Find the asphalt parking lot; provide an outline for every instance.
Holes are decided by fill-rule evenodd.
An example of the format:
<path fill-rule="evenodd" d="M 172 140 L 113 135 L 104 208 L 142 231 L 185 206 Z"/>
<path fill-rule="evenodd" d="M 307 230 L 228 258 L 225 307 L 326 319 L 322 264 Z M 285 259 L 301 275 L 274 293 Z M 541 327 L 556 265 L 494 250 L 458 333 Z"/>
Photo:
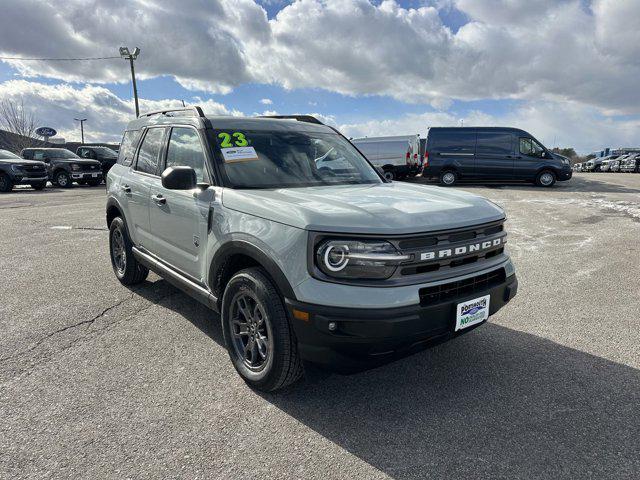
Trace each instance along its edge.
<path fill-rule="evenodd" d="M 154 275 L 131 291 L 118 283 L 110 268 L 104 212 L 105 188 L 48 189 L 40 193 L 21 188 L 0 197 L 0 477 L 85 478 L 489 478 L 639 478 L 640 467 L 640 174 L 576 174 L 573 180 L 546 190 L 527 185 L 459 187 L 491 198 L 507 210 L 510 249 L 519 273 L 520 294 L 486 324 L 459 339 L 374 370 L 353 376 L 319 375 L 278 395 L 259 394 L 247 388 L 233 368 L 223 347 L 217 316 Z"/>

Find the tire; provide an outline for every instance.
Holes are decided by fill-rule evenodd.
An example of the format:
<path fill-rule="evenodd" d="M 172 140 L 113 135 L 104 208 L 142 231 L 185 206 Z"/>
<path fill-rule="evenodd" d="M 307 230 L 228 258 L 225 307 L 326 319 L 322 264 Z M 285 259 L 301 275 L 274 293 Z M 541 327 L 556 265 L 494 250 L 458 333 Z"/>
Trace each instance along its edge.
<path fill-rule="evenodd" d="M 549 170 L 542 170 L 536 177 L 535 183 L 539 186 L 548 188 L 553 186 L 556 182 L 556 177 L 555 173 Z"/>
<path fill-rule="evenodd" d="M 457 172 L 453 170 L 446 170 L 441 172 L 439 179 L 440 184 L 444 186 L 451 186 L 455 185 L 458 181 L 459 177 Z"/>
<path fill-rule="evenodd" d="M 45 180 L 44 182 L 40 182 L 31 184 L 31 187 L 35 190 L 39 190 L 37 191 L 43 190 L 46 186 L 47 182 Z"/>
<path fill-rule="evenodd" d="M 228 283 L 223 294 L 221 320 L 225 342 L 231 360 L 238 373 L 249 386 L 257 390 L 268 392 L 279 390 L 297 381 L 303 375 L 302 363 L 299 357 L 296 339 L 285 309 L 282 297 L 262 268 L 249 268 L 236 273 Z"/>
<path fill-rule="evenodd" d="M 383 172 L 384 178 L 388 181 L 392 181 L 396 179 L 396 176 L 394 171 L 390 169 L 384 170 L 384 174 Z"/>
<path fill-rule="evenodd" d="M 0 192 L 5 193 L 11 192 L 13 188 L 13 182 L 11 178 L 6 174 L 0 172 Z"/>
<path fill-rule="evenodd" d="M 116 217 L 112 221 L 109 227 L 109 248 L 112 267 L 117 278 L 124 285 L 128 286 L 137 284 L 143 282 L 149 274 L 149 270 L 138 262 L 135 258 L 132 251 L 132 243 L 128 235 L 123 219 L 120 217 Z"/>
<path fill-rule="evenodd" d="M 54 179 L 55 184 L 62 188 L 71 188 L 73 184 L 72 178 L 70 176 L 66 171 L 60 171 L 55 174 Z"/>

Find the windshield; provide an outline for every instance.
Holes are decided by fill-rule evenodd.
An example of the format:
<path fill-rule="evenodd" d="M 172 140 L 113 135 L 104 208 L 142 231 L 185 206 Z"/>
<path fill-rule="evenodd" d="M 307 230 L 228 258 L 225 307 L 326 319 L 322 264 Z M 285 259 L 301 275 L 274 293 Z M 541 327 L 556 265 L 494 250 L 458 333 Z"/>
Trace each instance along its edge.
<path fill-rule="evenodd" d="M 233 132 L 215 129 L 214 135 L 221 152 L 223 172 L 230 185 L 235 188 L 269 188 L 351 184 L 374 184 L 383 182 L 373 168 L 351 144 L 336 133 L 252 131 Z"/>
<path fill-rule="evenodd" d="M 19 159 L 21 158 L 17 155 L 7 150 L 0 149 L 0 158 L 5 159 Z"/>
<path fill-rule="evenodd" d="M 118 156 L 117 152 L 116 152 L 110 148 L 106 147 L 91 147 L 92 149 L 106 157 L 111 157 L 115 158 Z"/>
<path fill-rule="evenodd" d="M 52 149 L 47 152 L 47 156 L 50 158 L 80 158 L 74 153 L 69 150 L 65 149 Z"/>

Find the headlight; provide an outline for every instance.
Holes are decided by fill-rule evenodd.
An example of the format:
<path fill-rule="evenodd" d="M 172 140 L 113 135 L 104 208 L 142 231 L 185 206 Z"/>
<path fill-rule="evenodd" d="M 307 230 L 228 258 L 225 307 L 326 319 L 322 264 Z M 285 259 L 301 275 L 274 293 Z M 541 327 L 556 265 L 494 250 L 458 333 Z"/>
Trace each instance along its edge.
<path fill-rule="evenodd" d="M 80 170 L 80 166 L 77 164 L 71 164 L 71 168 L 73 171 L 77 171 Z"/>
<path fill-rule="evenodd" d="M 11 169 L 15 172 L 22 173 L 22 167 L 21 165 L 17 165 L 13 164 L 12 166 L 11 164 Z"/>
<path fill-rule="evenodd" d="M 567 159 L 562 159 L 562 163 L 566 165 L 570 165 L 570 161 Z"/>
<path fill-rule="evenodd" d="M 385 279 L 390 277 L 401 262 L 409 260 L 412 256 L 400 254 L 391 243 L 385 241 L 369 240 L 329 240 L 320 244 L 316 251 L 316 265 L 326 275 L 337 278 L 360 279 Z"/>

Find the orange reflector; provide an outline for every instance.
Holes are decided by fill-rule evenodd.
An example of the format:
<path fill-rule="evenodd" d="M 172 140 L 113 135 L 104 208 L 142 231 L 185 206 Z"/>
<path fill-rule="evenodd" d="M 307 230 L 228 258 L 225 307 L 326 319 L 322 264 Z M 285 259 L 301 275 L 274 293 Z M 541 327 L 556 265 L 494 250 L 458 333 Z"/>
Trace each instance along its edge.
<path fill-rule="evenodd" d="M 307 322 L 309 321 L 309 313 L 295 309 L 293 309 L 293 312 L 294 318 Z"/>

